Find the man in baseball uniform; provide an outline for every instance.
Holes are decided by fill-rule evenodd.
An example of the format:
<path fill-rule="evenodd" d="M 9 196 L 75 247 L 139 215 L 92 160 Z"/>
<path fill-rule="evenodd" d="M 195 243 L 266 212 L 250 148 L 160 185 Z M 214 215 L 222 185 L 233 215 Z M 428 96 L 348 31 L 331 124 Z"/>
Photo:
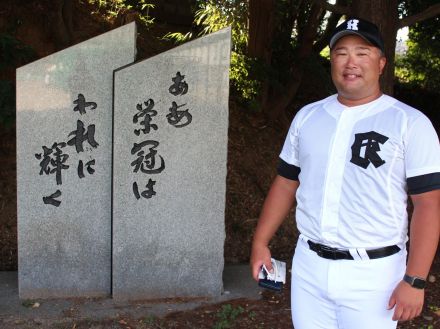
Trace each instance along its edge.
<path fill-rule="evenodd" d="M 438 137 L 429 119 L 419 111 L 381 92 L 379 79 L 386 63 L 383 42 L 378 29 L 373 23 L 353 17 L 337 27 L 330 41 L 331 74 L 338 93 L 304 107 L 295 115 L 281 152 L 278 173 L 266 198 L 253 240 L 251 262 L 253 277 L 257 281 L 260 268 L 264 265 L 271 270 L 271 255 L 268 244 L 296 200 L 296 221 L 300 235 L 292 262 L 292 281 L 291 296 L 293 325 L 297 329 L 383 329 L 396 328 L 398 321 L 410 320 L 420 314 L 423 306 L 425 281 L 436 252 L 440 231 L 440 149 Z M 410 229 L 410 246 L 407 260 L 408 221 L 407 205 L 408 193 L 414 206 Z"/>

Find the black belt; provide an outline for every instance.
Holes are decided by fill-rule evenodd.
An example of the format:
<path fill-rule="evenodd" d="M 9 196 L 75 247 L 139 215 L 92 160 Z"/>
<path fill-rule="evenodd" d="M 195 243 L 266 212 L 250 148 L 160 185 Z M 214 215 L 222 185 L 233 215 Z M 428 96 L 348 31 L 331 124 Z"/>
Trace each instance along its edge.
<path fill-rule="evenodd" d="M 318 256 L 328 259 L 337 260 L 345 259 L 348 260 L 354 260 L 354 259 L 348 250 L 343 250 L 326 246 L 321 244 L 313 242 L 309 240 L 307 242 L 311 250 L 317 253 Z M 392 255 L 400 251 L 400 248 L 396 245 L 391 245 L 393 246 L 388 246 L 381 248 L 369 250 L 365 250 L 367 254 L 370 259 L 375 259 L 384 257 Z"/>

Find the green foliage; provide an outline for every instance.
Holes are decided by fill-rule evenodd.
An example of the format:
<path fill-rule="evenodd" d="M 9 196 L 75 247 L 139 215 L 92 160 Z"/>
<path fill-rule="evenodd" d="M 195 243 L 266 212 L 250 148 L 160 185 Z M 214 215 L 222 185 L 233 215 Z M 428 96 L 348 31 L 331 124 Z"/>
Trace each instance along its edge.
<path fill-rule="evenodd" d="M 231 59 L 230 76 L 231 84 L 243 99 L 249 104 L 254 104 L 252 103 L 258 92 L 260 88 L 260 81 L 251 78 L 251 74 L 253 67 L 254 69 L 260 64 L 254 59 L 246 56 L 246 55 L 233 51 L 231 54 Z"/>
<path fill-rule="evenodd" d="M 0 34 L 0 71 L 9 70 L 13 70 L 17 67 L 35 58 L 36 56 L 35 52 L 30 47 L 25 45 L 10 34 L 2 33 L 4 34 Z M 0 124 L 7 126 L 11 126 L 15 121 L 15 84 L 10 80 L 2 80 L 0 82 Z"/>
<path fill-rule="evenodd" d="M 256 78 L 258 71 L 262 72 L 260 63 L 255 59 L 246 56 L 246 52 L 248 40 L 247 15 L 248 15 L 248 2 L 229 0 L 222 0 L 216 1 L 211 0 L 207 1 L 199 1 L 199 8 L 195 13 L 194 24 L 197 30 L 186 34 L 169 32 L 163 38 L 173 40 L 177 43 L 182 43 L 198 37 L 212 33 L 226 27 L 230 26 L 232 31 L 232 39 L 233 47 L 231 55 L 230 81 L 232 86 L 238 94 L 242 100 L 250 105 L 255 104 L 255 98 L 260 88 L 260 83 Z"/>
<path fill-rule="evenodd" d="M 214 324 L 213 328 L 216 329 L 220 329 L 233 328 L 230 326 L 232 326 L 238 316 L 244 312 L 244 310 L 241 306 L 237 306 L 235 309 L 231 304 L 225 304 L 227 305 L 223 305 L 221 310 L 217 312 L 218 321 Z"/>
<path fill-rule="evenodd" d="M 153 4 L 146 2 L 149 0 L 140 0 L 136 1 L 132 0 L 87 0 L 92 4 L 97 5 L 99 8 L 101 13 L 107 17 L 107 19 L 112 19 L 116 17 L 121 10 L 136 10 L 139 14 L 139 18 L 144 25 L 149 26 L 153 24 L 154 20 L 150 15 L 150 10 L 154 8 Z"/>
<path fill-rule="evenodd" d="M 436 91 L 440 90 L 440 18 L 438 16 L 421 22 L 409 27 L 408 51 L 405 55 L 396 57 L 396 75 L 400 82 L 409 83 L 409 84 L 419 86 L 427 90 Z M 406 0 L 401 3 L 401 10 L 403 15 L 407 16 L 416 14 L 427 8 L 431 5 L 436 4 L 438 0 Z"/>
<path fill-rule="evenodd" d="M 137 327 L 137 328 L 142 329 L 160 329 L 164 328 L 162 320 L 153 315 L 148 315 L 148 316 L 140 320 L 139 321 Z"/>
<path fill-rule="evenodd" d="M 250 311 L 252 312 L 249 312 L 248 316 L 251 320 L 255 320 L 255 319 L 257 315 L 254 311 Z"/>
<path fill-rule="evenodd" d="M 330 49 L 328 46 L 326 47 L 320 52 L 320 56 L 330 61 Z"/>
<path fill-rule="evenodd" d="M 420 49 L 428 48 L 430 52 L 440 57 L 440 17 L 437 15 L 436 17 L 425 20 L 421 22 L 417 23 L 409 28 L 409 39 L 413 42 L 419 45 Z M 438 4 L 438 0 L 406 0 L 402 1 L 405 5 L 406 15 L 413 15 L 419 13 L 427 8 L 432 5 Z"/>
<path fill-rule="evenodd" d="M 124 8 L 123 1 L 124 0 L 89 0 L 88 2 L 90 3 L 98 6 L 100 10 L 104 12 L 108 18 L 115 17 L 116 17 L 120 9 Z"/>
<path fill-rule="evenodd" d="M 427 47 L 423 47 L 419 44 L 413 41 L 408 41 L 408 50 L 405 56 L 396 56 L 396 68 L 395 73 L 397 78 L 402 82 L 417 85 L 425 89 L 433 91 L 438 91 L 440 88 L 440 57 L 434 50 Z"/>
<path fill-rule="evenodd" d="M 22 306 L 27 307 L 25 308 L 30 308 L 35 305 L 36 301 L 35 303 L 35 300 L 25 299 L 27 300 L 22 301 Z"/>
<path fill-rule="evenodd" d="M 438 312 L 440 309 L 440 307 L 439 307 L 435 305 L 428 305 L 428 309 L 433 312 Z"/>

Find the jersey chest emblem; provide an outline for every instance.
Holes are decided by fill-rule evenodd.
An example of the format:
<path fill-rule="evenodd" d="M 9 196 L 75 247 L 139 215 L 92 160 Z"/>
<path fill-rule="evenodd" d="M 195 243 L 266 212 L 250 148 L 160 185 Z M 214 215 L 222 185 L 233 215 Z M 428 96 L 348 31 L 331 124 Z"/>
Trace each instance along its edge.
<path fill-rule="evenodd" d="M 389 138 L 374 131 L 369 132 L 355 134 L 355 139 L 353 145 L 351 146 L 352 152 L 352 157 L 350 161 L 354 164 L 359 166 L 365 169 L 372 163 L 376 169 L 385 163 L 378 153 L 380 150 L 380 144 L 384 144 Z"/>

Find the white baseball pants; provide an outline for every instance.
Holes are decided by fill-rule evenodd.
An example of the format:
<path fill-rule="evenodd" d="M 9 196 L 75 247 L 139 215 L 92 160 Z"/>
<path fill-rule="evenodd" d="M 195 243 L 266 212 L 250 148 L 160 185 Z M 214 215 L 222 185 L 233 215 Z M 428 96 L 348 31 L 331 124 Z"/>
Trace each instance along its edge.
<path fill-rule="evenodd" d="M 307 242 L 300 238 L 297 244 L 292 264 L 291 302 L 292 318 L 295 329 L 395 329 L 398 322 L 392 320 L 394 309 L 387 310 L 389 299 L 394 289 L 403 277 L 406 269 L 406 250 L 404 249 L 393 255 L 377 259 L 339 260 L 331 260 L 320 257 L 314 251 L 310 250 Z"/>

